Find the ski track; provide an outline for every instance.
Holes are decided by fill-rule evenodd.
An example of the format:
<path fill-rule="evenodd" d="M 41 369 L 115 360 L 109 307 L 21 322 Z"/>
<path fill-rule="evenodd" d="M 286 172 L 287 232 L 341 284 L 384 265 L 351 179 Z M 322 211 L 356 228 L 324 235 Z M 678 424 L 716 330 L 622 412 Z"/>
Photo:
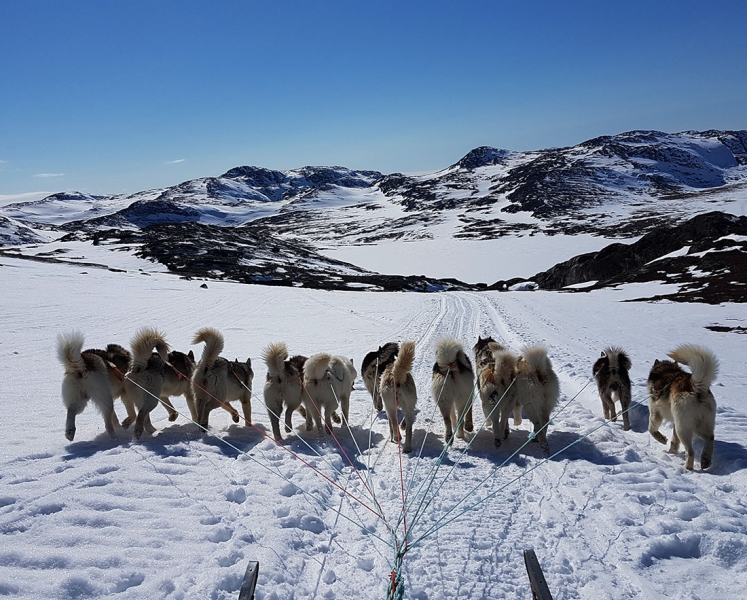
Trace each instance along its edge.
<path fill-rule="evenodd" d="M 534 547 L 556 600 L 576 598 L 665 598 L 669 576 L 661 564 L 712 553 L 721 564 L 728 587 L 717 597 L 732 598 L 747 585 L 745 569 L 729 572 L 730 565 L 745 563 L 747 500 L 734 493 L 745 486 L 732 475 L 747 465 L 744 448 L 735 442 L 747 428 L 747 414 L 728 407 L 719 409 L 717 437 L 732 453 L 707 474 L 684 472 L 682 454 L 672 457 L 646 433 L 647 408 L 632 408 L 633 430 L 624 433 L 620 420 L 587 434 L 602 423 L 601 408 L 591 377 L 591 365 L 607 340 L 595 338 L 594 329 L 571 331 L 563 326 L 562 313 L 548 314 L 521 295 L 448 293 L 416 297 L 414 308 L 401 319 L 382 312 L 357 315 L 363 332 L 375 327 L 382 337 L 361 344 L 355 329 L 340 337 L 340 350 L 354 352 L 357 366 L 366 352 L 387 341 L 416 341 L 414 374 L 419 394 L 412 455 L 400 457 L 396 444 L 389 444 L 386 417 L 373 414 L 370 397 L 359 382 L 351 398 L 352 433 L 362 451 L 360 455 L 348 432 L 335 429 L 343 449 L 366 482 L 365 486 L 331 437 L 305 434 L 299 419 L 281 448 L 261 434 L 270 427 L 261 400 L 264 365 L 254 358 L 254 429 L 232 424 L 221 410 L 210 416 L 214 436 L 201 437 L 185 419 L 170 424 L 159 407 L 154 414 L 158 435 L 138 443 L 125 431 L 116 442 L 103 435 L 99 415 L 90 417 L 99 435 L 85 438 L 86 423 L 64 454 L 31 450 L 41 434 L 30 434 L 29 451 L 1 456 L 0 531 L 6 540 L 29 535 L 39 548 L 33 557 L 5 543 L 0 556 L 0 594 L 23 597 L 26 589 L 43 596 L 68 598 L 117 594 L 124 599 L 141 597 L 147 570 L 137 568 L 138 560 L 158 561 L 163 578 L 148 589 L 164 598 L 235 598 L 247 559 L 261 561 L 257 599 L 335 596 L 334 588 L 347 597 L 362 589 L 385 591 L 393 556 L 386 524 L 286 451 L 292 450 L 369 507 L 379 504 L 402 540 L 400 459 L 411 512 L 421 501 L 428 505 L 409 533 L 414 540 L 444 517 L 491 495 L 480 507 L 464 514 L 409 549 L 403 566 L 408 597 L 431 600 L 451 598 L 528 598 L 528 582 L 521 551 Z M 547 436 L 554 452 L 574 442 L 579 442 L 547 463 L 536 444 L 529 444 L 504 465 L 498 466 L 527 440 L 530 424 L 526 419 L 498 451 L 492 447 L 492 432 L 480 431 L 467 453 L 462 452 L 470 438 L 456 441 L 440 467 L 436 466 L 444 447 L 442 420 L 429 391 L 436 340 L 447 335 L 461 340 L 468 355 L 479 334 L 491 334 L 516 350 L 533 343 L 545 344 L 561 381 L 561 397 Z M 285 316 L 271 314 L 285 290 L 263 287 L 261 301 L 248 306 L 241 295 L 223 294 L 209 304 L 210 323 L 205 323 L 206 305 L 200 302 L 177 311 L 168 302 L 149 306 L 147 322 L 176 333 L 174 347 L 185 351 L 195 324 L 216 325 L 226 334 L 226 357 L 246 353 L 247 330 L 270 342 L 279 339 L 268 321 Z M 142 317 L 126 310 L 113 324 L 108 314 L 91 317 L 90 330 L 124 343 Z M 322 294 L 311 294 L 298 317 L 351 309 L 328 306 Z M 698 581 L 699 563 L 690 559 L 684 567 L 693 579 L 690 599 L 716 597 Z M 200 546 L 199 568 L 183 573 L 179 545 Z M 31 335 L 47 341 L 58 326 L 52 316 L 34 323 Z M 138 513 L 137 531 L 123 531 L 117 515 Z M 634 379 L 634 400 L 646 402 L 643 369 Z M 478 400 L 473 411 L 476 432 L 484 420 Z M 454 504 L 483 479 L 488 479 L 457 509 Z M 650 567 L 651 577 L 644 582 L 633 564 Z M 7 574 L 20 571 L 27 579 L 13 584 Z M 330 324 L 321 341 L 335 340 L 336 333 Z M 21 309 L 7 313 L 4 322 L 20 317 Z M 96 454 L 99 467 L 90 469 L 87 459 Z M 291 347 L 291 353 L 328 350 Z M 184 476 L 202 468 L 205 479 Z M 31 393 L 50 395 L 43 385 Z M 730 517 L 717 521 L 708 512 Z M 252 527 L 270 521 L 277 527 Z M 314 449 L 300 443 L 301 434 Z M 299 487 L 320 500 L 315 503 Z M 65 576 L 79 569 L 80 577 Z"/>

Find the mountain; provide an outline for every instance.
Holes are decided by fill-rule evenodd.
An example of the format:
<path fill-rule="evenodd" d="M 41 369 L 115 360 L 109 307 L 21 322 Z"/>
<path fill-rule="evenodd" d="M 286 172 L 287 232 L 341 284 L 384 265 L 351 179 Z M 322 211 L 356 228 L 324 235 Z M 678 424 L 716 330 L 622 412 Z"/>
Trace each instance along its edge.
<path fill-rule="evenodd" d="M 362 266 L 345 259 L 346 249 L 371 248 L 375 252 L 393 243 L 409 243 L 407 250 L 442 241 L 446 252 L 459 252 L 457 242 L 492 243 L 509 237 L 537 238 L 537 247 L 546 254 L 538 264 L 525 266 L 521 279 L 554 290 L 555 280 L 541 278 L 537 265 L 547 267 L 573 259 L 542 248 L 541 240 L 571 236 L 599 252 L 610 242 L 630 243 L 665 226 L 677 226 L 700 214 L 717 211 L 739 215 L 747 204 L 747 131 L 712 131 L 672 133 L 637 131 L 595 138 L 572 147 L 520 152 L 480 146 L 444 170 L 422 175 L 388 174 L 337 167 L 305 167 L 284 172 L 249 166 L 235 167 L 217 177 L 198 178 L 172 187 L 129 195 L 97 196 L 79 193 L 58 193 L 36 202 L 15 204 L 0 209 L 0 241 L 12 255 L 35 254 L 37 245 L 47 242 L 130 246 L 139 256 L 190 276 L 340 289 L 459 289 L 488 287 L 457 281 L 458 272 L 444 276 L 381 275 L 388 265 Z M 415 269 L 426 274 L 437 254 L 429 250 Z M 500 277 L 498 265 L 483 278 L 498 287 L 510 280 Z M 516 256 L 490 258 L 494 246 L 486 245 L 485 260 L 515 262 Z"/>

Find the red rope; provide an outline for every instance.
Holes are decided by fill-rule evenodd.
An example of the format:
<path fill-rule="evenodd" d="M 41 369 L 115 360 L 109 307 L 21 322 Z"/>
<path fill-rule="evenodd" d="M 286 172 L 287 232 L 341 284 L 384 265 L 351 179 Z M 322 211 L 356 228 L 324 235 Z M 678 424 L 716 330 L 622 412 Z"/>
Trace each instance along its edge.
<path fill-rule="evenodd" d="M 337 438 L 330 425 L 329 432 L 332 436 L 340 450 L 368 492 L 371 496 L 380 512 L 379 516 L 383 519 L 383 511 L 370 488 L 345 451 L 342 445 Z M 302 388 L 309 398 L 317 412 L 319 416 L 320 422 L 322 419 L 322 413 L 313 398 L 304 384 L 302 382 Z"/>

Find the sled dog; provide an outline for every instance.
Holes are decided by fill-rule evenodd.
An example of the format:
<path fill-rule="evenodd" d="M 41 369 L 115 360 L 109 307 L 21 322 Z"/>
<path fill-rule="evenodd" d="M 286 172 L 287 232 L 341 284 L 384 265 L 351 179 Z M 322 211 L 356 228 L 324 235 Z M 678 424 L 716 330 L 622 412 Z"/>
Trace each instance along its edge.
<path fill-rule="evenodd" d="M 524 347 L 521 355 L 517 361 L 514 371 L 516 380 L 513 385 L 513 393 L 518 404 L 522 407 L 525 414 L 534 425 L 534 440 L 539 442 L 545 453 L 549 455 L 549 445 L 546 439 L 548 425 L 551 413 L 555 406 L 559 397 L 559 381 L 554 371 L 550 360 L 544 347 L 540 346 Z"/>
<path fill-rule="evenodd" d="M 401 347 L 395 361 L 388 364 L 380 377 L 379 390 L 388 417 L 390 432 L 390 441 L 399 443 L 398 408 L 402 411 L 404 417 L 405 439 L 402 451 L 408 453 L 412 451 L 412 435 L 417 397 L 416 386 L 411 374 L 415 351 L 415 343 L 411 341 L 405 341 Z"/>
<path fill-rule="evenodd" d="M 509 416 L 513 415 L 515 425 L 522 424 L 521 409 L 516 402 L 514 394 L 508 393 L 514 378 L 514 368 L 518 358 L 509 352 L 500 344 L 496 342 L 490 337 L 485 338 L 479 337 L 473 349 L 476 361 L 478 387 L 487 427 L 492 421 L 495 447 L 499 447 L 509 434 L 508 421 Z"/>
<path fill-rule="evenodd" d="M 319 433 L 323 435 L 322 420 L 331 433 L 331 421 L 334 411 L 340 406 L 342 410 L 344 422 L 348 423 L 349 409 L 349 399 L 357 373 L 352 360 L 339 356 L 332 356 L 326 353 L 318 353 L 308 358 L 303 366 L 304 384 L 303 402 L 306 408 L 307 416 L 307 428 L 312 418 Z"/>
<path fill-rule="evenodd" d="M 131 342 L 131 359 L 128 371 L 125 376 L 125 384 L 127 400 L 132 401 L 137 412 L 133 434 L 139 440 L 144 430 L 152 434 L 155 430 L 150 419 L 150 413 L 159 403 L 164 380 L 165 363 L 168 359 L 169 347 L 164 338 L 163 334 L 152 328 L 144 327 L 137 331 Z M 130 426 L 131 420 L 127 419 L 122 423 L 124 427 Z"/>
<path fill-rule="evenodd" d="M 203 431 L 207 430 L 210 412 L 216 408 L 221 407 L 230 413 L 235 424 L 240 420 L 239 414 L 229 403 L 235 400 L 240 400 L 246 425 L 251 426 L 251 389 L 254 375 L 249 357 L 244 364 L 236 360 L 232 362 L 220 356 L 224 348 L 224 338 L 221 332 L 211 327 L 205 327 L 196 331 L 191 344 L 205 343 L 201 357 L 195 367 L 192 387 L 197 417 L 196 421 Z"/>
<path fill-rule="evenodd" d="M 659 427 L 663 420 L 671 421 L 673 425 L 672 436 L 669 453 L 678 453 L 680 441 L 684 445 L 686 452 L 685 469 L 692 470 L 694 466 L 693 436 L 703 439 L 704 443 L 700 461 L 701 469 L 710 468 L 713 453 L 716 403 L 710 388 L 718 373 L 719 365 L 717 358 L 709 349 L 695 345 L 681 345 L 667 355 L 674 361 L 664 360 L 656 360 L 649 374 L 648 381 L 650 417 L 649 432 L 658 441 L 665 445 L 668 439 L 659 432 Z M 689 366 L 692 373 L 687 373 L 678 363 Z"/>
<path fill-rule="evenodd" d="M 471 363 L 464 351 L 462 345 L 457 339 L 441 339 L 437 344 L 436 351 L 436 362 L 434 363 L 431 386 L 431 392 L 441 412 L 446 430 L 445 438 L 448 443 L 453 437 L 455 427 L 457 437 L 464 438 L 464 430 L 469 432 L 473 431 L 471 406 L 474 383 L 474 375 Z"/>
<path fill-rule="evenodd" d="M 171 351 L 168 355 L 168 361 L 164 371 L 164 381 L 161 393 L 161 400 L 169 415 L 169 421 L 175 421 L 179 413 L 174 409 L 169 397 L 185 396 L 190 414 L 191 420 L 197 422 L 197 414 L 191 382 L 196 364 L 193 350 L 186 354 L 178 351 Z"/>
<path fill-rule="evenodd" d="M 292 432 L 292 414 L 297 409 L 308 418 L 308 414 L 302 405 L 303 395 L 303 367 L 308 357 L 299 355 L 289 358 L 286 343 L 272 343 L 263 350 L 263 359 L 268 369 L 264 390 L 264 399 L 274 436 L 278 442 L 282 439 L 279 425 L 279 421 L 284 404 L 286 408 L 285 419 L 286 432 Z M 309 430 L 312 424 L 307 423 Z"/>
<path fill-rule="evenodd" d="M 607 347 L 601 353 L 601 357 L 593 364 L 593 371 L 602 403 L 605 420 L 617 421 L 617 415 L 614 402 L 619 401 L 622 409 L 623 429 L 627 431 L 630 427 L 629 413 L 631 398 L 631 384 L 629 376 L 631 365 L 630 359 L 623 349 L 618 347 Z"/>
<path fill-rule="evenodd" d="M 387 366 L 393 363 L 399 351 L 399 345 L 393 341 L 380 346 L 376 351 L 369 352 L 364 358 L 361 365 L 362 377 L 365 386 L 372 398 L 375 410 L 379 411 L 383 410 L 382 401 L 377 388 L 382 374 Z"/>
<path fill-rule="evenodd" d="M 61 390 L 63 404 L 67 411 L 65 436 L 69 441 L 73 441 L 76 433 L 75 419 L 91 400 L 101 413 L 107 433 L 113 438 L 115 437 L 114 426 L 119 424 L 113 406 L 113 399 L 124 394 L 122 376 L 127 370 L 130 355 L 126 350 L 114 344 L 109 345 L 106 350 L 91 349 L 83 351 L 84 335 L 78 331 L 57 335 L 57 351 L 58 357 L 64 368 L 64 373 Z M 116 365 L 120 370 L 119 377 L 112 365 Z"/>

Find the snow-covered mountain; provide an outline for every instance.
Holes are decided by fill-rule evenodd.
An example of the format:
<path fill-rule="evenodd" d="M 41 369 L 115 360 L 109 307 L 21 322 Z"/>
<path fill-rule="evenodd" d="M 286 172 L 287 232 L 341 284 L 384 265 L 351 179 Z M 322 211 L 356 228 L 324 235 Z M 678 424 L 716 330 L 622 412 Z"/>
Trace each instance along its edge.
<path fill-rule="evenodd" d="M 217 177 L 199 178 L 168 188 L 112 197 L 62 192 L 36 202 L 14 204 L 0 210 L 0 238 L 7 245 L 37 244 L 45 239 L 59 243 L 67 240 L 129 244 L 141 255 L 192 275 L 324 287 L 333 277 L 395 275 L 406 277 L 423 273 L 423 279 L 440 280 L 454 277 L 447 264 L 455 254 L 485 266 L 471 279 L 488 284 L 517 277 L 525 279 L 580 254 L 599 251 L 611 241 L 633 240 L 663 226 L 677 226 L 697 215 L 713 211 L 739 215 L 747 208 L 747 131 L 715 131 L 672 133 L 638 131 L 596 138 L 573 147 L 519 152 L 482 147 L 473 150 L 453 165 L 434 173 L 411 175 L 352 170 L 342 167 L 306 167 L 285 172 L 241 165 Z M 501 256 L 501 238 L 542 236 L 543 257 L 517 266 L 525 257 Z M 194 256 L 213 257 L 217 246 L 242 250 L 227 261 L 194 261 Z M 421 283 L 401 289 L 447 289 L 452 283 Z M 548 253 L 547 237 L 558 246 Z M 392 289 L 368 282 L 369 289 Z M 466 245 L 455 242 L 483 242 L 485 246 Z M 200 224 L 190 236 L 188 224 Z"/>

